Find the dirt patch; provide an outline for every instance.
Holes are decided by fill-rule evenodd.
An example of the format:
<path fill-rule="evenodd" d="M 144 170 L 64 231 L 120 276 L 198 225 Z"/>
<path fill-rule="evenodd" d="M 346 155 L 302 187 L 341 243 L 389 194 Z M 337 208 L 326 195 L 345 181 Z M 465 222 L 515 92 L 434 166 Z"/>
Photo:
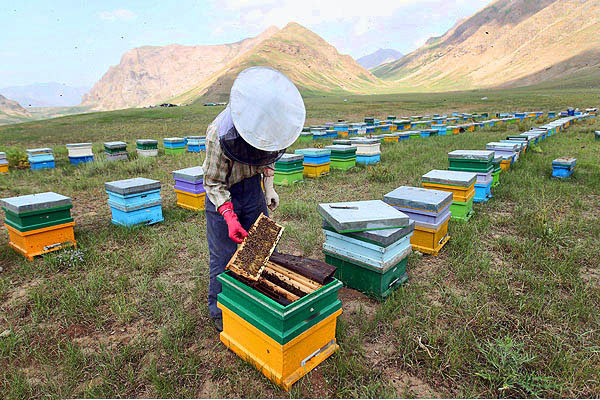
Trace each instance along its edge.
<path fill-rule="evenodd" d="M 355 290 L 347 288 L 342 288 L 339 292 L 339 297 L 343 305 L 343 311 L 342 318 L 348 319 L 361 314 L 370 319 L 375 315 L 379 304 L 367 296 Z"/>
<path fill-rule="evenodd" d="M 29 281 L 24 283 L 20 286 L 13 289 L 14 290 L 9 290 L 8 295 L 8 299 L 2 304 L 2 308 L 9 308 L 13 306 L 20 300 L 24 298 L 28 295 L 30 289 L 34 288 L 40 285 L 43 279 L 39 278 L 40 279 L 33 279 Z"/>
<path fill-rule="evenodd" d="M 144 319 L 141 319 L 130 325 L 126 326 L 113 326 L 110 330 L 102 331 L 96 331 L 84 336 L 74 337 L 73 341 L 82 347 L 83 351 L 93 351 L 99 349 L 101 345 L 109 347 L 113 347 L 118 345 L 127 344 L 133 341 L 137 338 L 143 337 L 147 340 L 151 340 L 157 336 L 160 330 Z M 73 333 L 77 333 L 80 328 L 74 328 Z"/>
<path fill-rule="evenodd" d="M 589 285 L 597 288 L 600 287 L 600 268 L 586 268 L 582 271 L 581 275 L 583 280 Z"/>
<path fill-rule="evenodd" d="M 437 398 L 441 397 L 432 387 L 421 379 L 417 377 L 407 374 L 400 370 L 389 368 L 383 371 L 383 378 L 396 390 L 397 396 L 403 398 L 411 397 L 418 398 Z"/>

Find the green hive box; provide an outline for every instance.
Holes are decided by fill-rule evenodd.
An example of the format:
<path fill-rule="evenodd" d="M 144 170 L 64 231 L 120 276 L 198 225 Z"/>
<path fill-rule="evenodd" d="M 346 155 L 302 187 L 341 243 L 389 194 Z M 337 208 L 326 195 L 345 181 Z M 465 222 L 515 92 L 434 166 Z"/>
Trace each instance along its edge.
<path fill-rule="evenodd" d="M 282 186 L 286 186 L 303 181 L 303 173 L 304 169 L 302 168 L 301 170 L 297 171 L 284 172 L 275 170 L 274 180 L 274 184 Z"/>
<path fill-rule="evenodd" d="M 337 153 L 332 152 L 331 156 L 330 154 L 330 159 L 346 160 L 349 159 L 356 159 L 356 154 L 355 152 L 349 153 Z"/>
<path fill-rule="evenodd" d="M 30 231 L 47 227 L 57 225 L 73 222 L 73 219 L 70 214 L 71 204 L 62 206 L 32 211 L 24 212 L 17 214 L 3 207 L 2 208 L 5 212 L 6 217 L 5 222 L 8 225 L 22 232 Z"/>
<path fill-rule="evenodd" d="M 303 160 L 293 161 L 295 162 L 286 163 L 275 162 L 275 170 L 278 171 L 286 172 L 290 172 L 303 169 Z"/>
<path fill-rule="evenodd" d="M 449 170 L 454 171 L 464 171 L 475 172 L 486 173 L 493 170 L 493 163 L 485 161 L 473 160 L 453 159 L 449 159 Z"/>
<path fill-rule="evenodd" d="M 186 152 L 186 148 L 185 147 L 181 147 L 179 148 L 165 148 L 165 154 L 167 154 L 171 155 L 184 153 Z"/>
<path fill-rule="evenodd" d="M 501 183 L 499 182 L 501 169 L 497 169 L 499 170 L 494 170 L 494 172 L 492 172 L 492 176 L 493 180 L 492 183 L 492 187 L 495 187 L 499 185 Z"/>
<path fill-rule="evenodd" d="M 453 220 L 463 221 L 467 221 L 474 215 L 473 204 L 473 198 L 466 202 L 456 201 L 454 200 L 450 206 L 451 216 Z"/>
<path fill-rule="evenodd" d="M 369 265 L 346 259 L 328 252 L 324 250 L 325 258 L 325 262 L 337 268 L 335 274 L 336 278 L 343 282 L 348 287 L 358 290 L 363 293 L 380 300 L 386 297 L 395 290 L 395 288 L 404 283 L 409 279 L 406 271 L 408 257 L 406 257 L 400 262 L 383 273 L 379 270 Z"/>
<path fill-rule="evenodd" d="M 330 168 L 335 169 L 346 171 L 356 166 L 356 158 L 354 157 L 355 158 L 345 160 L 333 159 L 331 159 L 330 166 Z"/>
<path fill-rule="evenodd" d="M 237 280 L 230 275 L 229 270 L 216 277 L 222 285 L 222 291 L 218 296 L 218 301 L 230 310 L 234 310 L 237 315 L 282 345 L 287 343 L 337 311 L 342 307 L 341 302 L 338 298 L 338 291 L 343 285 L 339 280 L 335 279 L 317 290 L 303 297 L 287 306 L 283 306 L 265 295 Z"/>
<path fill-rule="evenodd" d="M 105 147 L 105 152 L 109 154 L 114 154 L 126 152 L 126 146 L 122 146 L 124 147 L 114 148 L 109 148 Z"/>
<path fill-rule="evenodd" d="M 158 145 L 156 144 L 142 144 L 136 143 L 136 148 L 142 150 L 154 150 L 158 148 Z"/>

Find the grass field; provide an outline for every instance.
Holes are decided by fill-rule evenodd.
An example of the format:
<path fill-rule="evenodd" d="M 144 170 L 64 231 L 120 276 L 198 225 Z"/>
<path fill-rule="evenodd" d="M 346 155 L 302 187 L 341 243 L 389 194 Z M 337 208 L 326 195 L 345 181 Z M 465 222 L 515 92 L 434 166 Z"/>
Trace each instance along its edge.
<path fill-rule="evenodd" d="M 169 109 L 135 110 L 82 115 L 0 128 L 0 151 L 53 145 L 58 169 L 40 172 L 14 171 L 0 179 L 0 198 L 51 190 L 73 197 L 76 237 L 81 258 L 52 255 L 29 262 L 8 248 L 5 228 L 0 234 L 0 332 L 9 331 L 0 338 L 0 392 L 3 398 L 126 397 L 285 397 L 289 396 L 221 345 L 209 319 L 206 301 L 208 274 L 204 215 L 176 208 L 171 170 L 201 164 L 203 155 L 189 154 L 106 164 L 99 155 L 102 141 L 127 139 L 132 154 L 134 138 L 201 134 L 220 108 L 195 106 Z M 342 349 L 295 385 L 290 397 L 596 397 L 600 396 L 600 246 L 600 143 L 593 140 L 593 130 L 600 130 L 600 119 L 577 123 L 562 134 L 550 137 L 501 176 L 501 183 L 488 203 L 476 206 L 476 215 L 466 224 L 450 222 L 451 240 L 438 257 L 410 255 L 409 282 L 381 304 L 347 288 L 341 291 L 344 312 L 338 320 L 337 339 Z M 419 185 L 419 177 L 430 170 L 447 168 L 447 152 L 456 149 L 483 149 L 486 143 L 529 128 L 530 123 L 496 127 L 471 133 L 382 145 L 382 165 L 372 168 L 360 168 L 280 189 L 281 206 L 272 216 L 286 227 L 279 249 L 322 259 L 321 221 L 315 208 L 319 202 L 377 199 L 400 185 Z M 597 92 L 505 92 L 490 93 L 484 102 L 480 92 L 439 95 L 412 95 L 307 99 L 308 124 L 341 118 L 361 121 L 364 116 L 409 115 L 424 112 L 472 111 L 557 110 L 569 105 L 585 107 L 595 104 Z M 164 223 L 128 230 L 111 225 L 103 182 L 137 176 L 161 179 Z M 97 162 L 77 167 L 68 166 L 65 143 L 94 140 Z M 578 158 L 576 173 L 564 182 L 550 179 L 552 159 L 566 154 Z"/>

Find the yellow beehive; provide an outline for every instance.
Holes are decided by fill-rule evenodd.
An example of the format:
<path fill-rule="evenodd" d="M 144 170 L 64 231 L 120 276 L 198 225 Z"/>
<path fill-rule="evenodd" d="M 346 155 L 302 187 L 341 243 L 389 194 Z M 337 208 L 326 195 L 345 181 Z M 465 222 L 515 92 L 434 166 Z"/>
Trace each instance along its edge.
<path fill-rule="evenodd" d="M 5 165 L 0 165 L 0 174 L 8 174 L 9 170 L 9 165 L 7 164 L 3 164 Z"/>
<path fill-rule="evenodd" d="M 475 193 L 475 189 L 474 184 L 468 187 L 455 186 L 451 185 L 444 185 L 435 183 L 427 182 L 422 182 L 423 188 L 431 189 L 440 190 L 453 193 L 453 201 L 467 202 L 474 197 Z"/>
<path fill-rule="evenodd" d="M 448 241 L 450 237 L 448 234 L 448 221 L 447 221 L 437 230 L 416 226 L 410 240 L 413 250 L 420 251 L 421 253 L 430 254 L 436 256 L 442 248 Z"/>
<path fill-rule="evenodd" d="M 76 245 L 73 228 L 74 222 L 61 224 L 34 230 L 22 232 L 6 224 L 5 225 L 8 231 L 9 237 L 9 245 L 18 252 L 22 254 L 31 261 L 34 257 L 64 248 Z"/>
<path fill-rule="evenodd" d="M 177 199 L 177 205 L 183 208 L 195 211 L 200 211 L 205 209 L 205 197 L 206 193 L 195 194 L 186 192 L 176 189 L 174 189 L 176 193 Z"/>
<path fill-rule="evenodd" d="M 305 164 L 304 167 L 304 176 L 311 178 L 317 178 L 321 176 L 329 174 L 330 170 L 330 163 L 324 163 L 326 164 L 315 165 L 311 165 Z"/>
<path fill-rule="evenodd" d="M 500 164 L 501 170 L 504 171 L 508 170 L 509 169 L 511 164 L 510 160 L 502 160 Z"/>
<path fill-rule="evenodd" d="M 293 383 L 300 379 L 333 353 L 339 348 L 335 339 L 336 319 L 342 313 L 341 309 L 288 342 L 282 345 L 218 302 L 218 307 L 222 310 L 223 320 L 223 331 L 220 335 L 221 341 L 241 358 L 251 363 L 269 379 L 287 391 L 289 391 Z"/>

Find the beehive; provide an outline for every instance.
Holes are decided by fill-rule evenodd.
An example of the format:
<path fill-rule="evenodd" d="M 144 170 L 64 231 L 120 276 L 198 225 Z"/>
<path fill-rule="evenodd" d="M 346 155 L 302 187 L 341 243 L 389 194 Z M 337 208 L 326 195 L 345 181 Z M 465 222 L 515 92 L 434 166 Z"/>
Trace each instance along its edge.
<path fill-rule="evenodd" d="M 156 157 L 158 154 L 158 141 L 153 139 L 137 139 L 136 142 L 136 150 L 139 156 L 144 157 Z"/>
<path fill-rule="evenodd" d="M 200 211 L 205 209 L 205 189 L 203 185 L 203 177 L 204 175 L 202 166 L 197 166 L 178 170 L 172 172 L 175 182 L 174 188 L 177 198 L 177 205 L 183 208 L 195 211 Z"/>
<path fill-rule="evenodd" d="M 356 165 L 356 147 L 349 145 L 333 144 L 335 145 L 327 146 L 324 148 L 331 151 L 330 157 L 331 163 L 331 168 L 336 169 L 344 170 L 345 171 L 352 168 Z"/>
<path fill-rule="evenodd" d="M 76 245 L 73 229 L 74 223 L 70 213 L 72 203 L 71 198 L 52 192 L 1 199 L 2 208 L 5 212 L 5 225 L 9 234 L 9 245 L 30 260 L 37 256 L 68 247 Z"/>
<path fill-rule="evenodd" d="M 119 141 L 114 141 L 110 142 L 104 142 L 105 156 L 107 161 L 128 161 L 127 145 L 125 142 Z"/>
<path fill-rule="evenodd" d="M 303 172 L 304 176 L 311 178 L 317 178 L 329 174 L 330 171 L 331 161 L 330 157 L 331 151 L 326 149 L 312 148 L 308 148 L 304 149 L 297 149 L 294 154 L 303 155 L 303 164 L 304 170 Z"/>
<path fill-rule="evenodd" d="M 117 225 L 128 226 L 132 226 L 145 224 L 148 225 L 163 221 L 160 191 L 161 185 L 159 181 L 143 178 L 133 178 L 129 179 L 110 182 L 105 183 L 105 189 L 108 195 L 108 203 L 110 207 L 112 215 L 112 222 Z"/>
<path fill-rule="evenodd" d="M 493 151 L 471 150 L 456 150 L 448 153 L 449 164 L 450 164 L 449 170 L 454 171 L 476 172 L 477 178 L 475 185 L 475 195 L 473 199 L 474 202 L 486 202 L 492 197 L 491 190 L 493 180 L 492 173 L 494 168 L 493 161 L 495 153 Z"/>
<path fill-rule="evenodd" d="M 26 151 L 28 155 L 28 160 L 30 164 L 30 169 L 33 170 L 46 169 L 51 168 L 55 168 L 55 161 L 54 157 L 53 150 L 49 148 L 39 148 L 37 149 L 27 149 Z"/>
<path fill-rule="evenodd" d="M 552 161 L 552 166 L 553 170 L 552 173 L 552 177 L 557 178 L 566 178 L 572 175 L 576 165 L 576 159 L 569 157 L 561 157 Z"/>
<path fill-rule="evenodd" d="M 275 169 L 274 184 L 286 186 L 303 181 L 304 168 L 303 164 L 304 156 L 301 154 L 288 154 L 283 155 L 280 159 L 275 162 Z"/>
<path fill-rule="evenodd" d="M 94 157 L 92 149 L 92 143 L 75 143 L 73 144 L 67 144 L 66 146 L 68 153 L 69 160 L 71 164 L 76 165 L 83 163 L 94 162 Z"/>
<path fill-rule="evenodd" d="M 422 176 L 422 184 L 424 188 L 453 192 L 453 200 L 450 208 L 452 219 L 464 221 L 470 219 L 474 212 L 472 208 L 473 200 L 475 193 L 475 184 L 477 177 L 475 173 L 459 171 L 433 170 Z"/>
<path fill-rule="evenodd" d="M 185 152 L 185 139 L 181 137 L 171 137 L 167 138 L 164 138 L 163 141 L 165 153 L 171 155 L 176 154 L 180 154 Z"/>
<path fill-rule="evenodd" d="M 9 170 L 9 163 L 5 152 L 0 152 L 0 174 L 8 174 Z"/>

